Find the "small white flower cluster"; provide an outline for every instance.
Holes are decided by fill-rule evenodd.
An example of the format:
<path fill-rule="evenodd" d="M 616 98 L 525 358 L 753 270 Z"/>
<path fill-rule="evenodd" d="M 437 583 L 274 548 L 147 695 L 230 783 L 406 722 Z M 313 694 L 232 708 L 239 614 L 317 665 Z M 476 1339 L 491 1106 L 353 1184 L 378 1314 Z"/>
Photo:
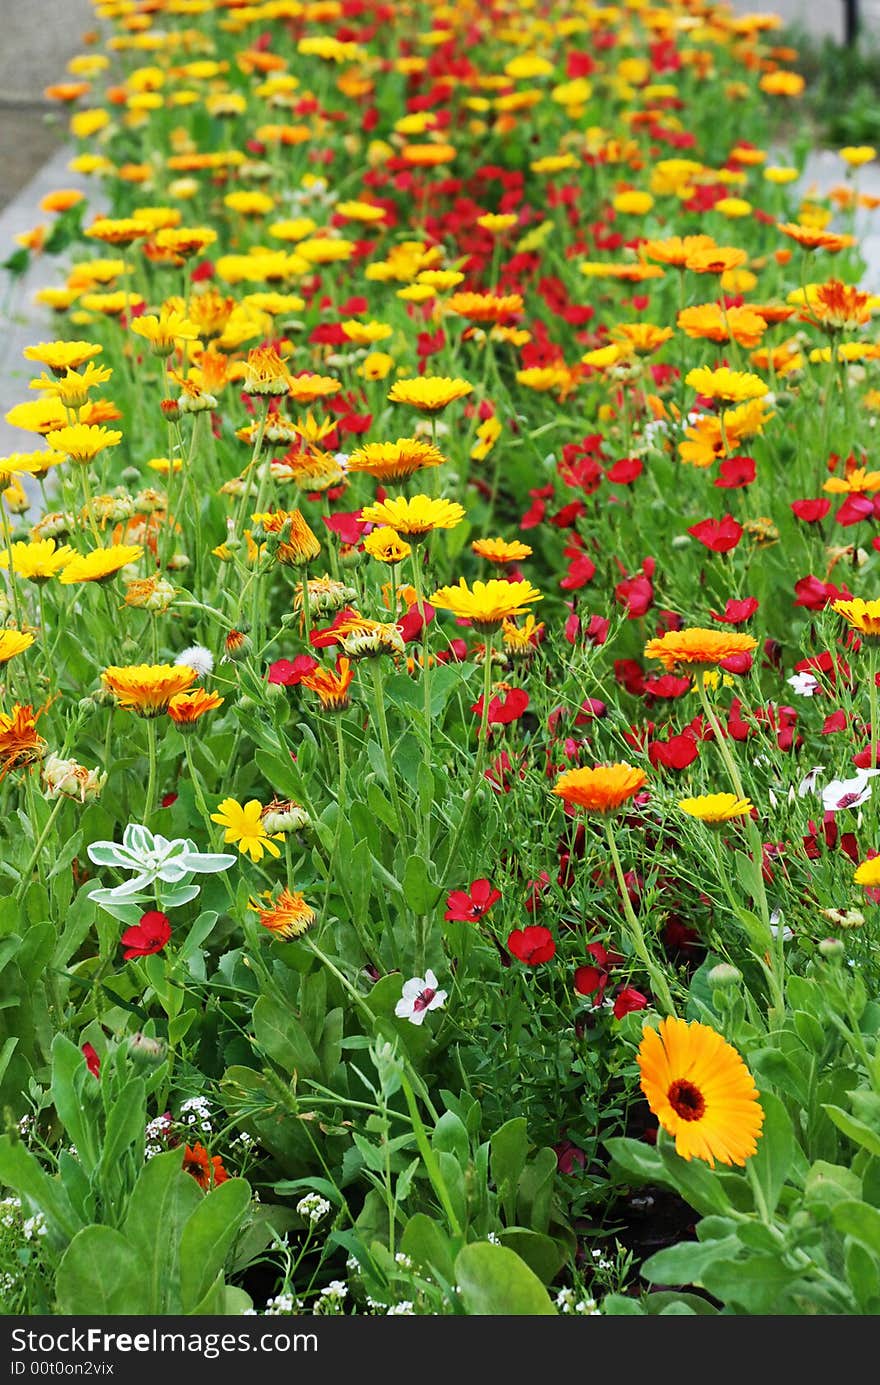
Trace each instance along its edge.
<path fill-rule="evenodd" d="M 500 1245 L 501 1243 L 500 1239 L 495 1232 L 490 1231 L 487 1235 L 487 1241 L 492 1244 L 496 1245 Z"/>
<path fill-rule="evenodd" d="M 232 1146 L 237 1146 L 246 1151 L 255 1147 L 257 1143 L 256 1139 L 247 1132 L 243 1130 L 234 1137 L 231 1142 Z"/>
<path fill-rule="evenodd" d="M 47 1235 L 47 1228 L 45 1218 L 41 1212 L 37 1212 L 30 1217 L 25 1219 L 22 1224 L 22 1231 L 26 1240 L 29 1241 Z"/>
<path fill-rule="evenodd" d="M 283 1292 L 274 1297 L 267 1300 L 264 1316 L 293 1316 L 298 1314 L 301 1305 L 298 1299 L 290 1292 Z"/>
<path fill-rule="evenodd" d="M 10 1296 L 16 1291 L 17 1283 L 13 1275 L 9 1273 L 2 1273 L 0 1276 L 0 1296 Z"/>
<path fill-rule="evenodd" d="M 597 1270 L 604 1271 L 611 1271 L 614 1267 L 614 1263 L 603 1255 L 602 1251 L 598 1248 L 594 1248 L 591 1253 L 594 1262 L 594 1266 Z"/>
<path fill-rule="evenodd" d="M 30 1114 L 26 1112 L 19 1120 L 17 1124 L 18 1131 L 21 1136 L 26 1139 L 35 1125 L 34 1117 Z"/>
<path fill-rule="evenodd" d="M 329 1212 L 331 1208 L 330 1202 L 317 1193 L 312 1192 L 304 1196 L 296 1205 L 296 1212 L 301 1216 L 307 1219 L 313 1225 L 317 1225 Z"/>
<path fill-rule="evenodd" d="M 213 1130 L 210 1105 L 206 1098 L 198 1096 L 189 1098 L 182 1103 L 180 1110 L 180 1119 L 182 1123 L 196 1129 L 205 1134 L 211 1134 Z"/>
<path fill-rule="evenodd" d="M 415 1315 L 413 1302 L 409 1300 L 404 1300 L 387 1308 L 386 1312 L 386 1316 L 406 1315 Z"/>
<path fill-rule="evenodd" d="M 348 1286 L 342 1280 L 333 1280 L 321 1290 L 314 1310 L 316 1314 L 338 1315 L 343 1312 L 343 1303 L 348 1293 Z"/>
<path fill-rule="evenodd" d="M 8 1197 L 0 1200 L 0 1225 L 7 1229 L 17 1229 L 20 1223 L 21 1201 L 15 1197 Z"/>
<path fill-rule="evenodd" d="M 13 1196 L 0 1200 L 0 1227 L 22 1234 L 26 1241 L 34 1240 L 47 1234 L 47 1226 L 43 1212 L 37 1211 L 26 1217 L 22 1214 L 24 1210 L 20 1199 Z"/>
<path fill-rule="evenodd" d="M 405 1269 L 410 1271 L 413 1267 L 413 1263 L 410 1257 L 403 1252 L 399 1251 L 395 1253 L 395 1263 Z"/>
<path fill-rule="evenodd" d="M 163 1152 L 166 1148 L 167 1138 L 171 1131 L 173 1125 L 170 1115 L 166 1114 L 155 1118 L 149 1122 L 145 1128 L 145 1156 L 148 1160 Z"/>
<path fill-rule="evenodd" d="M 576 1299 L 575 1291 L 570 1287 L 564 1287 L 558 1293 L 555 1300 L 556 1305 L 560 1313 L 572 1315 L 601 1315 L 601 1310 L 598 1306 L 595 1299 L 591 1298 Z"/>

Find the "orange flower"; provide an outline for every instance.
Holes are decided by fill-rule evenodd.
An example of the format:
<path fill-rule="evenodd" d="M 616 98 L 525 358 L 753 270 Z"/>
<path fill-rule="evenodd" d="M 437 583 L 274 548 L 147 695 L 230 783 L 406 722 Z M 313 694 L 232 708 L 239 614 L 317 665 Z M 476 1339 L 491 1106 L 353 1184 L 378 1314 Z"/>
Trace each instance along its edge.
<path fill-rule="evenodd" d="M 197 1143 L 192 1147 L 185 1145 L 183 1160 L 183 1170 L 195 1178 L 201 1188 L 206 1191 L 227 1181 L 229 1176 L 224 1167 L 220 1155 L 210 1156 L 202 1143 Z"/>
<path fill-rule="evenodd" d="M 745 264 L 748 257 L 744 250 L 733 247 L 710 246 L 708 247 L 698 247 L 690 252 L 685 261 L 685 268 L 697 273 L 722 275 Z"/>
<path fill-rule="evenodd" d="M 261 925 L 266 928 L 277 937 L 287 940 L 301 937 L 314 922 L 317 916 L 315 911 L 305 900 L 303 894 L 291 891 L 284 886 L 274 902 L 270 891 L 265 892 L 259 899 L 253 898 L 249 901 L 248 908 L 257 913 Z M 260 899 L 267 901 L 260 904 Z"/>
<path fill-rule="evenodd" d="M 200 688 L 193 691 L 174 694 L 168 705 L 168 715 L 183 730 L 192 725 L 208 712 L 216 709 L 223 705 L 224 699 L 213 692 L 207 692 Z"/>
<path fill-rule="evenodd" d="M 805 226 L 795 223 L 777 223 L 777 229 L 795 241 L 805 249 L 813 251 L 826 250 L 832 253 L 836 253 L 855 244 L 855 238 L 851 235 L 830 232 L 814 226 Z"/>
<path fill-rule="evenodd" d="M 48 748 L 46 741 L 36 732 L 36 723 L 45 708 L 41 708 L 35 714 L 30 704 L 15 704 L 10 714 L 0 713 L 0 779 L 14 769 L 23 768 L 43 759 Z"/>
<path fill-rule="evenodd" d="M 636 795 L 644 785 L 647 777 L 643 771 L 624 762 L 606 766 L 584 767 L 567 771 L 560 776 L 552 792 L 563 799 L 568 806 L 582 808 L 589 812 L 604 814 L 614 811 Z"/>
<path fill-rule="evenodd" d="M 658 659 L 669 673 L 676 667 L 695 668 L 715 667 L 734 656 L 751 653 L 758 645 L 753 636 L 727 631 L 694 627 L 678 631 L 669 631 L 661 637 L 652 639 L 645 645 L 645 657 Z"/>
<path fill-rule="evenodd" d="M 350 704 L 349 691 L 354 675 L 349 659 L 342 656 L 338 661 L 336 671 L 321 666 L 301 679 L 302 685 L 318 695 L 323 711 L 344 711 Z"/>

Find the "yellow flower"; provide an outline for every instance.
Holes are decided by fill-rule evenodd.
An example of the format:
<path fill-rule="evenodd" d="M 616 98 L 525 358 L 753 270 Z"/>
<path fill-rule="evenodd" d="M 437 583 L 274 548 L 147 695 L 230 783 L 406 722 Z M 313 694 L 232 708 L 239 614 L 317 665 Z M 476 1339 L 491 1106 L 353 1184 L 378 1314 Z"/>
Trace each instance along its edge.
<path fill-rule="evenodd" d="M 552 791 L 554 795 L 561 797 L 569 807 L 579 807 L 588 812 L 606 814 L 620 808 L 640 791 L 648 779 L 644 771 L 622 762 L 605 766 L 583 767 L 567 771 L 560 776 Z"/>
<path fill-rule="evenodd" d="M 714 369 L 707 367 L 700 367 L 690 371 L 686 377 L 686 383 L 703 396 L 737 403 L 765 396 L 768 392 L 768 385 L 755 374 L 732 370 L 726 367 Z"/>
<path fill-rule="evenodd" d="M 505 564 L 521 561 L 532 555 L 533 551 L 531 547 L 519 541 L 507 541 L 500 538 L 487 538 L 474 541 L 471 546 L 474 553 L 492 563 Z"/>
<path fill-rule="evenodd" d="M 11 479 L 23 475 L 44 476 L 52 466 L 58 465 L 66 459 L 63 453 L 44 450 L 31 453 L 14 453 L 0 459 L 0 485 L 8 485 Z"/>
<path fill-rule="evenodd" d="M 450 611 L 458 617 L 471 620 L 476 630 L 487 632 L 500 626 L 504 620 L 525 612 L 530 605 L 543 599 L 542 594 L 528 582 L 511 582 L 495 579 L 484 582 L 477 579 L 470 588 L 464 578 L 460 578 L 457 586 L 448 586 L 438 589 L 429 599 L 431 604 L 438 609 Z"/>
<path fill-rule="evenodd" d="M 241 854 L 248 854 L 254 863 L 259 863 L 267 852 L 276 858 L 280 856 L 280 849 L 269 836 L 261 818 L 262 806 L 255 798 L 242 806 L 230 796 L 221 802 L 216 813 L 211 815 L 211 820 L 226 828 L 224 839 L 225 843 L 237 843 Z"/>
<path fill-rule="evenodd" d="M 654 199 L 649 193 L 637 190 L 627 190 L 617 194 L 613 200 L 613 208 L 619 213 L 624 214 L 643 215 L 649 212 L 654 206 Z"/>
<path fill-rule="evenodd" d="M 880 885 L 880 854 L 860 863 L 855 872 L 853 878 L 855 882 L 867 887 L 875 887 Z"/>
<path fill-rule="evenodd" d="M 362 323 L 354 319 L 347 319 L 340 324 L 343 331 L 348 339 L 357 345 L 373 345 L 390 337 L 393 333 L 392 327 L 387 324 L 374 320 Z"/>
<path fill-rule="evenodd" d="M 315 911 L 306 901 L 301 893 L 291 891 L 284 886 L 274 902 L 271 892 L 267 891 L 258 898 L 253 898 L 249 901 L 248 908 L 257 913 L 260 924 L 276 936 L 286 940 L 301 937 L 314 922 L 317 916 Z M 265 904 L 260 904 L 260 899 L 265 900 Z"/>
<path fill-rule="evenodd" d="M 44 394 L 59 400 L 66 409 L 78 409 L 87 403 L 90 390 L 107 382 L 113 374 L 112 369 L 89 362 L 82 373 L 68 368 L 60 378 L 53 379 L 44 375 L 30 382 L 29 388 L 39 390 Z"/>
<path fill-rule="evenodd" d="M 456 400 L 472 392 L 473 386 L 464 380 L 445 377 L 417 377 L 412 379 L 398 381 L 392 387 L 387 397 L 392 402 L 408 404 L 425 413 L 437 413 Z"/>
<path fill-rule="evenodd" d="M 476 220 L 476 224 L 491 234 L 500 234 L 515 227 L 517 223 L 517 216 L 513 214 L 506 214 L 489 213 L 479 216 Z"/>
<path fill-rule="evenodd" d="M 62 570 L 59 579 L 62 584 L 69 585 L 85 582 L 100 582 L 107 581 L 126 566 L 139 560 L 143 555 L 144 549 L 138 545 L 111 545 L 111 546 L 94 550 L 84 555 L 71 558 Z"/>
<path fill-rule="evenodd" d="M 30 542 L 17 542 L 11 547 L 13 571 L 15 575 L 38 582 L 44 582 L 58 574 L 75 555 L 74 549 L 66 545 L 57 547 L 54 539 L 48 538 Z M 0 567 L 9 568 L 9 552 L 5 549 L 0 552 Z"/>
<path fill-rule="evenodd" d="M 832 609 L 843 617 L 851 627 L 867 638 L 880 638 L 880 599 L 865 601 L 860 598 L 846 600 L 839 600 L 832 603 Z"/>
<path fill-rule="evenodd" d="M 750 814 L 753 808 L 749 799 L 742 799 L 732 793 L 723 792 L 679 800 L 678 807 L 684 813 L 711 825 L 727 822 Z"/>
<path fill-rule="evenodd" d="M 452 529 L 465 517 L 464 508 L 456 502 L 432 498 L 425 495 L 417 495 L 412 497 L 395 497 L 363 507 L 361 518 L 365 521 L 390 527 L 398 533 L 417 540 L 436 529 Z"/>
<path fill-rule="evenodd" d="M 394 529 L 386 526 L 381 526 L 372 530 L 363 540 L 363 548 L 366 553 L 378 561 L 391 565 L 397 564 L 405 560 L 412 552 L 411 545 L 401 538 Z"/>
<path fill-rule="evenodd" d="M 394 366 L 394 359 L 391 355 L 381 352 L 371 352 L 366 356 L 358 369 L 358 373 L 363 379 L 380 381 L 386 378 Z"/>
<path fill-rule="evenodd" d="M 683 1159 L 701 1158 L 714 1167 L 715 1160 L 727 1165 L 742 1165 L 755 1152 L 764 1117 L 752 1075 L 736 1050 L 708 1025 L 667 1017 L 660 1022 L 659 1031 L 646 1026 L 637 1058 L 641 1074 L 641 1085 L 650 1107 L 664 1129 L 675 1138 L 676 1151 Z"/>
<path fill-rule="evenodd" d="M 694 627 L 676 631 L 669 631 L 662 636 L 649 640 L 643 651 L 646 657 L 658 659 L 669 673 L 679 666 L 687 668 L 717 666 L 736 655 L 751 653 L 757 646 L 757 642 L 752 636 L 733 632 Z"/>
<path fill-rule="evenodd" d="M 57 375 L 63 375 L 68 369 L 75 370 L 100 353 L 103 349 L 99 344 L 82 341 L 57 341 L 43 343 L 25 348 L 22 353 L 25 359 L 37 362 L 46 366 Z"/>
<path fill-rule="evenodd" d="M 875 160 L 877 152 L 874 146 L 865 145 L 863 146 L 847 146 L 839 150 L 839 155 L 849 167 L 856 168 Z"/>
<path fill-rule="evenodd" d="M 65 454 L 69 461 L 82 465 L 90 464 L 105 448 L 118 445 L 122 440 L 122 433 L 102 426 L 78 423 L 54 430 L 47 434 L 47 441 L 52 449 Z"/>
<path fill-rule="evenodd" d="M 173 697 L 189 688 L 199 675 L 195 670 L 185 665 L 158 664 L 154 665 L 141 664 L 130 666 L 111 666 L 105 669 L 101 676 L 104 687 L 114 695 L 120 707 L 135 712 L 144 718 L 153 718 L 166 712 Z"/>
<path fill-rule="evenodd" d="M 381 481 L 406 479 L 420 469 L 437 466 L 445 461 L 443 454 L 432 443 L 412 438 L 402 438 L 392 442 L 376 442 L 368 443 L 349 454 L 347 465 L 348 472 L 363 472 Z"/>
<path fill-rule="evenodd" d="M 223 705 L 225 699 L 214 692 L 207 692 L 203 689 L 198 688 L 190 692 L 180 692 L 171 697 L 167 708 L 169 717 L 183 731 L 191 726 L 207 713 L 217 709 Z"/>
<path fill-rule="evenodd" d="M 10 629 L 0 629 L 0 664 L 4 663 L 23 652 L 33 644 L 35 638 L 33 634 Z"/>
<path fill-rule="evenodd" d="M 145 315 L 134 319 L 131 324 L 131 329 L 135 334 L 144 338 L 149 342 L 155 355 L 162 357 L 170 355 L 178 341 L 194 341 L 198 339 L 199 333 L 197 326 L 182 313 L 163 306 L 159 315 Z"/>
<path fill-rule="evenodd" d="M 266 534 L 282 535 L 275 554 L 279 563 L 287 565 L 305 565 L 318 556 L 321 550 L 320 542 L 299 510 L 291 511 L 278 511 L 254 514 L 251 520 L 262 529 L 261 540 Z"/>

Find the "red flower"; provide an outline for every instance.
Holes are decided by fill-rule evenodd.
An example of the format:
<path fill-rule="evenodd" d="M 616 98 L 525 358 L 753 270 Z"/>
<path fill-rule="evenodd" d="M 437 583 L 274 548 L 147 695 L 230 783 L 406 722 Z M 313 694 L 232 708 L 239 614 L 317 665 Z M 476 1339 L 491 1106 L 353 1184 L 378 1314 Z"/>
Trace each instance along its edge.
<path fill-rule="evenodd" d="M 101 1060 L 96 1050 L 90 1042 L 86 1042 L 81 1046 L 81 1050 L 85 1058 L 88 1071 L 96 1078 L 100 1078 L 100 1072 Z"/>
<path fill-rule="evenodd" d="M 713 553 L 726 553 L 736 547 L 743 535 L 743 528 L 732 515 L 728 514 L 720 520 L 707 519 L 689 528 L 687 532 Z"/>
<path fill-rule="evenodd" d="M 126 929 L 119 942 L 125 949 L 124 960 L 130 960 L 160 952 L 170 940 L 172 931 L 169 920 L 163 912 L 151 909 L 142 915 L 139 924 Z"/>
<path fill-rule="evenodd" d="M 299 685 L 303 677 L 314 671 L 318 666 L 318 660 L 308 655 L 299 654 L 292 661 L 285 659 L 280 659 L 274 662 L 269 666 L 268 683 L 286 686 L 295 686 Z"/>
<path fill-rule="evenodd" d="M 630 485 L 643 473 L 644 467 L 643 462 L 636 458 L 625 458 L 619 460 L 612 465 L 606 473 L 607 480 L 617 485 Z"/>
<path fill-rule="evenodd" d="M 531 925 L 519 930 L 512 930 L 507 939 L 507 948 L 519 960 L 529 966 L 537 966 L 552 959 L 556 950 L 555 942 L 549 929 L 540 925 Z"/>
<path fill-rule="evenodd" d="M 716 488 L 731 489 L 743 488 L 753 483 L 756 477 L 756 465 L 754 459 L 747 457 L 730 457 L 722 460 L 719 467 L 719 474 L 713 483 Z"/>
<path fill-rule="evenodd" d="M 750 597 L 739 600 L 731 598 L 727 600 L 724 612 L 720 614 L 714 610 L 710 612 L 712 619 L 725 624 L 737 625 L 745 622 L 757 611 L 759 604 L 757 599 Z"/>
<path fill-rule="evenodd" d="M 825 498 L 817 498 L 815 499 L 805 499 L 792 502 L 790 507 L 796 518 L 806 523 L 817 523 L 826 517 L 831 507 L 831 501 Z"/>
<path fill-rule="evenodd" d="M 615 588 L 615 599 L 625 610 L 628 619 L 637 619 L 644 616 L 653 603 L 654 595 L 652 580 L 654 566 L 652 560 L 646 559 L 641 572 L 623 579 Z"/>
<path fill-rule="evenodd" d="M 832 583 L 827 583 L 813 575 L 809 575 L 795 582 L 796 606 L 815 611 L 821 610 L 834 601 L 845 599 L 851 599 L 852 595 L 845 586 L 840 588 Z"/>
<path fill-rule="evenodd" d="M 610 952 L 600 943 L 590 943 L 586 949 L 596 965 L 583 965 L 576 969 L 574 975 L 574 989 L 580 995 L 596 997 L 593 1005 L 599 1006 L 604 998 L 604 992 L 610 978 L 611 969 L 622 960 L 617 954 Z"/>
<path fill-rule="evenodd" d="M 615 1018 L 620 1019 L 629 1013 L 643 1009 L 648 1006 L 648 998 L 632 986 L 626 986 L 620 991 L 614 1001 L 613 1012 Z"/>
<path fill-rule="evenodd" d="M 523 689 L 509 688 L 505 690 L 504 697 L 494 696 L 489 702 L 488 721 L 490 725 L 496 724 L 505 725 L 513 722 L 523 715 L 529 704 L 529 696 Z M 483 706 L 483 698 L 482 694 L 477 703 L 473 704 L 471 710 L 482 718 Z"/>
<path fill-rule="evenodd" d="M 678 771 L 685 769 L 698 758 L 699 752 L 696 740 L 692 735 L 680 734 L 671 737 L 667 740 L 655 740 L 649 743 L 648 753 L 650 764 Z"/>
<path fill-rule="evenodd" d="M 500 891 L 494 888 L 488 879 L 482 878 L 471 882 L 469 894 L 463 890 L 453 891 L 447 896 L 445 919 L 457 921 L 476 921 L 485 915 L 502 896 Z"/>

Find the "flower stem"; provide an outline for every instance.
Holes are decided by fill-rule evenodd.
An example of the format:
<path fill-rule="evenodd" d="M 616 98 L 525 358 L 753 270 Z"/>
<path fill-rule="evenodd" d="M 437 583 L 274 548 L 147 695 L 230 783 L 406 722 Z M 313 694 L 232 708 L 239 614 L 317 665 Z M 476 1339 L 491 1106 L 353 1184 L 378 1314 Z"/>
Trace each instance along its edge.
<path fill-rule="evenodd" d="M 59 796 L 56 800 L 49 816 L 35 844 L 29 860 L 22 873 L 20 881 L 15 892 L 16 903 L 21 900 L 30 882 L 30 876 L 33 869 L 38 860 L 43 847 L 55 823 L 64 800 L 64 796 Z"/>
<path fill-rule="evenodd" d="M 606 836 L 631 941 L 634 951 L 648 972 L 655 999 L 666 1014 L 675 1016 L 676 1010 L 669 986 L 663 971 L 648 949 L 641 923 L 632 906 L 614 835 L 612 822 L 609 817 L 605 824 Z"/>
<path fill-rule="evenodd" d="M 157 734 L 155 718 L 150 717 L 146 719 L 149 765 L 144 814 L 144 826 L 148 825 L 155 809 L 157 778 Z"/>
<path fill-rule="evenodd" d="M 383 678 L 379 658 L 371 658 L 369 662 L 374 691 L 376 717 L 385 763 L 389 790 L 391 794 L 399 831 L 403 831 L 404 819 L 395 770 L 384 702 Z"/>

